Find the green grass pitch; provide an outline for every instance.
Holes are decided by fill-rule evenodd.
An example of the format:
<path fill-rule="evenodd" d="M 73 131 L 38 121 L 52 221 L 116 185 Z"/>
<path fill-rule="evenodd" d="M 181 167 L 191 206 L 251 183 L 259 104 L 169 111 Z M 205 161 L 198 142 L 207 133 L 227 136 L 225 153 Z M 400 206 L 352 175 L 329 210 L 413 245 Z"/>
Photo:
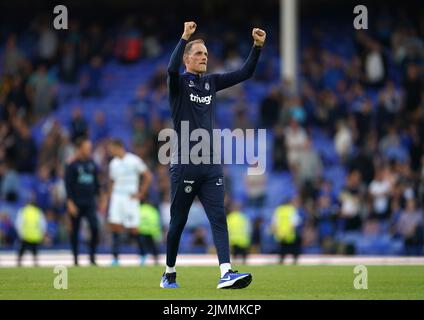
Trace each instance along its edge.
<path fill-rule="evenodd" d="M 243 300 L 258 299 L 418 299 L 424 299 L 424 266 L 368 266 L 368 289 L 356 290 L 353 285 L 354 277 L 353 266 L 243 266 L 235 269 L 252 272 L 253 282 L 248 288 L 240 290 L 216 290 L 219 269 L 215 267 L 178 267 L 178 279 L 181 289 L 160 289 L 159 282 L 164 267 L 74 267 L 68 268 L 68 290 L 54 290 L 53 283 L 56 276 L 52 268 L 0 268 L 0 299 L 165 299 L 239 299 Z"/>

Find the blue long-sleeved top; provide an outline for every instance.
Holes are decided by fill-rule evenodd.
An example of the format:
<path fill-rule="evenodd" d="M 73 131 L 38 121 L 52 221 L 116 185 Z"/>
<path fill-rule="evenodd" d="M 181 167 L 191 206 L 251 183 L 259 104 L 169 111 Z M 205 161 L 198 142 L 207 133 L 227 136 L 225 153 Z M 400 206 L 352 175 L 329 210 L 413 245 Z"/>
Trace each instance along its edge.
<path fill-rule="evenodd" d="M 100 187 L 98 177 L 98 170 L 94 161 L 90 159 L 91 160 L 75 160 L 66 166 L 65 175 L 65 185 L 67 194 L 67 198 L 72 200 L 77 206 L 94 206 L 96 197 L 99 193 Z"/>
<path fill-rule="evenodd" d="M 214 124 L 213 119 L 216 107 L 216 93 L 221 90 L 228 88 L 250 78 L 253 74 L 260 55 L 261 48 L 253 45 L 248 57 L 240 69 L 228 73 L 216 74 L 200 75 L 187 72 L 180 74 L 179 69 L 182 62 L 185 46 L 188 42 L 181 38 L 171 56 L 168 66 L 168 79 L 169 99 L 174 128 L 178 136 L 178 148 L 173 149 L 172 163 L 181 162 L 181 156 L 187 156 L 193 145 L 197 144 L 197 141 L 186 141 L 184 131 L 181 125 L 183 121 L 187 121 L 189 126 L 188 131 L 189 135 L 193 130 L 201 128 L 207 130 L 211 138 Z M 210 151 L 208 155 L 212 160 L 213 152 L 213 144 L 210 140 Z M 183 143 L 189 144 L 189 148 L 180 148 Z"/>

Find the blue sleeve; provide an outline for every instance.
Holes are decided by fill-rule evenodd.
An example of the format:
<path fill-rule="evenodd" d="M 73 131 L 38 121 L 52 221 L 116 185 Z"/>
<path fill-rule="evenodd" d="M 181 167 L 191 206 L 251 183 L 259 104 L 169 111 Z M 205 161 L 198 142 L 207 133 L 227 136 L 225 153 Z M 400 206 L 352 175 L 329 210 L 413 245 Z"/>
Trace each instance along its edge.
<path fill-rule="evenodd" d="M 168 86 L 171 94 L 172 93 L 178 91 L 179 69 L 180 68 L 183 58 L 184 50 L 187 43 L 187 41 L 181 38 L 178 43 L 171 56 L 168 66 Z"/>
<path fill-rule="evenodd" d="M 235 71 L 226 73 L 213 75 L 215 81 L 216 91 L 219 91 L 235 85 L 250 78 L 253 74 L 257 64 L 261 51 L 261 47 L 256 46 L 252 46 L 251 50 L 248 57 L 240 69 Z"/>

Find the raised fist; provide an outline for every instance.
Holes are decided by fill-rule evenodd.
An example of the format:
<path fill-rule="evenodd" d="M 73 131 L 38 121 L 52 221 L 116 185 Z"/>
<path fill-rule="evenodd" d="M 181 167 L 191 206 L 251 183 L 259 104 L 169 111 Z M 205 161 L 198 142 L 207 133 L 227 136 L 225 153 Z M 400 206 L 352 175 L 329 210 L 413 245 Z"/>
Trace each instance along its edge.
<path fill-rule="evenodd" d="M 197 26 L 195 22 L 191 21 L 189 22 L 185 22 L 184 25 L 184 31 L 182 37 L 183 39 L 188 40 L 190 37 L 195 31 Z"/>
<path fill-rule="evenodd" d="M 263 30 L 258 28 L 254 28 L 252 31 L 252 36 L 254 40 L 254 45 L 263 47 L 266 37 L 266 32 Z"/>

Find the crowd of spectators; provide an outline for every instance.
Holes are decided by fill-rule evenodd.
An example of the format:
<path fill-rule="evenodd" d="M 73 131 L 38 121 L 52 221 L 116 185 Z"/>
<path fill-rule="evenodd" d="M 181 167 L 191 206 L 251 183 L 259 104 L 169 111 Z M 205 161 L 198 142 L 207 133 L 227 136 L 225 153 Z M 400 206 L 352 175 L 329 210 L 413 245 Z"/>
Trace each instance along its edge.
<path fill-rule="evenodd" d="M 313 31 L 312 41 L 303 48 L 300 61 L 301 75 L 301 89 L 298 95 L 284 92 L 284 88 L 270 90 L 260 105 L 261 125 L 274 129 L 274 170 L 288 169 L 295 178 L 302 201 L 302 208 L 306 210 L 305 240 L 311 238 L 307 226 L 313 225 L 314 239 L 330 252 L 337 252 L 337 234 L 358 232 L 362 235 L 380 235 L 386 232 L 404 241 L 405 249 L 408 254 L 421 252 L 424 243 L 423 226 L 424 185 L 423 181 L 424 165 L 424 72 L 424 44 L 422 27 L 404 19 L 397 19 L 382 12 L 371 31 L 355 31 L 353 42 L 353 55 L 345 56 L 322 46 L 325 37 L 319 28 Z M 323 131 L 326 137 L 332 139 L 336 157 L 329 159 L 319 153 L 312 141 L 317 128 Z M 325 168 L 334 165 L 341 166 L 347 173 L 340 192 L 334 192 L 332 182 L 325 178 Z"/>

